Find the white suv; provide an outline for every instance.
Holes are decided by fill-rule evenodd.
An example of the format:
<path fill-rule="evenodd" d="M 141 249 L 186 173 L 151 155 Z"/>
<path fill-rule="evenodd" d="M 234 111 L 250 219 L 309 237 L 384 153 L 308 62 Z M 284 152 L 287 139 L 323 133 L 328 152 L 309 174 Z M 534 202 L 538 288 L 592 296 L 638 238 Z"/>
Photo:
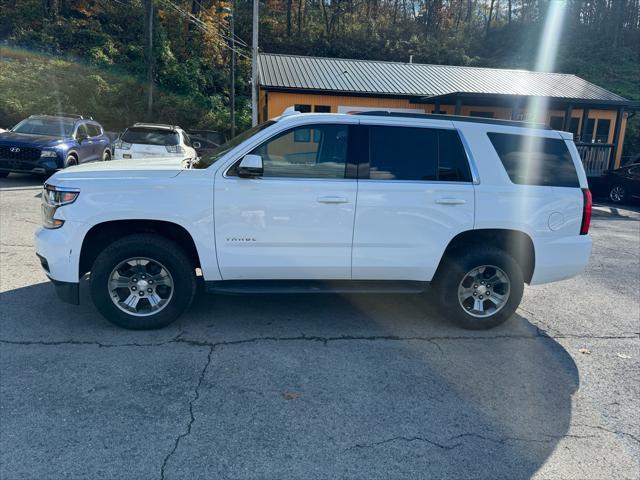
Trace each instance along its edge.
<path fill-rule="evenodd" d="M 449 317 L 465 328 L 491 328 L 512 316 L 522 297 L 524 283 L 537 284 L 565 279 L 581 272 L 589 260 L 591 199 L 582 165 L 570 134 L 515 122 L 437 115 L 409 115 L 369 112 L 363 115 L 323 114 L 290 114 L 262 124 L 229 141 L 207 158 L 184 161 L 181 166 L 162 160 L 86 164 L 59 172 L 49 179 L 43 193 L 44 227 L 36 232 L 36 252 L 62 299 L 78 304 L 80 278 L 89 271 L 93 302 L 107 319 L 125 328 L 148 329 L 166 326 L 186 310 L 194 297 L 198 275 L 211 292 L 275 293 L 334 292 L 420 292 L 431 289 Z"/>
<path fill-rule="evenodd" d="M 137 123 L 124 131 L 114 144 L 114 152 L 113 156 L 114 160 L 148 158 L 174 158 L 180 160 L 187 158 L 193 158 L 197 156 L 195 148 L 199 148 L 199 144 L 193 145 L 187 133 L 178 126 L 155 124 Z"/>

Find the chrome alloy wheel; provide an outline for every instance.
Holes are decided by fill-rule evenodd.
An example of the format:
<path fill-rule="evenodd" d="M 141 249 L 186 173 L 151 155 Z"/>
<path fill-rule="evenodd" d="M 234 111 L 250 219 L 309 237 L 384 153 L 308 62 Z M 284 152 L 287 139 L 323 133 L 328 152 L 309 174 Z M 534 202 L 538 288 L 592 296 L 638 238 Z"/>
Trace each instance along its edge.
<path fill-rule="evenodd" d="M 473 269 L 464 276 L 458 287 L 458 296 L 459 302 L 462 307 L 469 315 L 479 318 L 484 318 L 492 316 L 502 309 L 506 304 L 509 298 L 510 290 L 510 282 L 508 277 L 504 271 L 496 266 L 484 265 Z"/>
<path fill-rule="evenodd" d="M 615 202 L 620 202 L 624 199 L 625 195 L 625 190 L 623 189 L 625 188 L 620 185 L 616 185 L 611 188 L 610 193 L 609 195 L 611 200 Z"/>
<path fill-rule="evenodd" d="M 139 316 L 147 316 L 156 314 L 165 308 L 169 303 L 173 295 L 174 287 L 173 279 L 169 271 L 158 261 L 143 257 L 135 257 L 120 262 L 112 271 L 109 277 L 108 284 L 111 301 L 122 311 L 130 315 Z"/>

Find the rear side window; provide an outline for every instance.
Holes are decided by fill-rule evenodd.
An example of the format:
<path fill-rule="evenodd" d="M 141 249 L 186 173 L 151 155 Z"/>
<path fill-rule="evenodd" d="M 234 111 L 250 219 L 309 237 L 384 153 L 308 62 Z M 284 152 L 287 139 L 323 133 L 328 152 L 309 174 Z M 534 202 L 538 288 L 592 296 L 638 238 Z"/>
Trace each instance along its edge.
<path fill-rule="evenodd" d="M 92 137 L 100 136 L 102 133 L 100 127 L 94 124 L 86 124 L 86 126 L 89 136 Z"/>
<path fill-rule="evenodd" d="M 138 128 L 133 127 L 126 130 L 122 137 L 122 140 L 127 143 L 138 144 L 157 145 L 161 145 L 165 146 L 170 145 L 179 145 L 179 134 L 173 131 L 161 129 Z"/>
<path fill-rule="evenodd" d="M 466 182 L 470 181 L 470 174 L 466 154 L 458 134 L 455 130 L 424 128 L 375 126 L 370 128 L 370 173 L 369 178 L 374 179 L 411 180 L 416 181 L 457 181 Z"/>
<path fill-rule="evenodd" d="M 436 180 L 438 168 L 437 155 L 437 131 L 433 129 L 423 128 L 372 126 L 370 130 L 370 178 L 382 180 Z"/>
<path fill-rule="evenodd" d="M 571 155 L 564 140 L 524 135 L 496 133 L 490 132 L 488 136 L 512 182 L 516 184 L 567 187 L 579 187 L 579 181 Z"/>

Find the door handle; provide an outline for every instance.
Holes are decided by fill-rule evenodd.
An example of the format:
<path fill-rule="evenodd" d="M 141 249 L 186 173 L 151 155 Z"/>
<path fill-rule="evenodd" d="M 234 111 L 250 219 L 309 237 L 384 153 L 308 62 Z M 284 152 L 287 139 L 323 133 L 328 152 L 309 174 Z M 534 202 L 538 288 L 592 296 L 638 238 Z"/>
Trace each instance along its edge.
<path fill-rule="evenodd" d="M 322 196 L 317 198 L 318 203 L 333 204 L 337 204 L 348 203 L 348 199 L 346 197 L 336 196 Z"/>
<path fill-rule="evenodd" d="M 462 205 L 466 203 L 466 200 L 458 198 L 440 198 L 436 200 L 436 203 L 446 205 Z"/>

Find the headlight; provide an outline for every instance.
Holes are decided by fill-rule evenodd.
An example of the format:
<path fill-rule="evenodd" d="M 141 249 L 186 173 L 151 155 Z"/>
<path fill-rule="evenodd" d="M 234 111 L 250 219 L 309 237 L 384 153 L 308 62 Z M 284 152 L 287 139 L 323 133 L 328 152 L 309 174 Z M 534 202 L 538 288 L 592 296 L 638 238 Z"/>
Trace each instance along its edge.
<path fill-rule="evenodd" d="M 42 150 L 41 153 L 41 158 L 46 158 L 57 157 L 57 152 L 53 150 Z"/>
<path fill-rule="evenodd" d="M 54 218 L 55 213 L 59 207 L 73 203 L 77 198 L 79 194 L 79 189 L 63 187 L 57 187 L 45 183 L 42 194 L 42 207 L 43 227 L 51 229 L 59 228 L 64 224 L 64 220 Z"/>
<path fill-rule="evenodd" d="M 166 148 L 169 153 L 176 153 L 183 154 L 185 153 L 185 149 L 182 146 L 178 145 L 167 145 Z"/>

